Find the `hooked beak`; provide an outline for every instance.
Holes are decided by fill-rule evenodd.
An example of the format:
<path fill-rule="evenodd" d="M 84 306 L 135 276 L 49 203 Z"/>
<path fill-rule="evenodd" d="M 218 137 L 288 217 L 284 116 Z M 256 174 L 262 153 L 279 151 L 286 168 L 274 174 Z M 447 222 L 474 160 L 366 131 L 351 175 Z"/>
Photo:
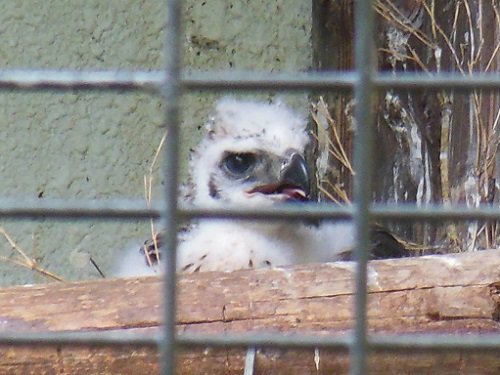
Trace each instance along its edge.
<path fill-rule="evenodd" d="M 310 184 L 309 171 L 305 159 L 301 154 L 294 152 L 286 163 L 281 167 L 279 180 L 277 182 L 259 186 L 253 188 L 247 193 L 259 193 L 269 195 L 280 195 L 284 196 L 286 201 L 308 201 L 310 197 Z"/>
<path fill-rule="evenodd" d="M 286 164 L 283 167 L 280 174 L 280 182 L 284 185 L 290 185 L 300 190 L 305 194 L 305 198 L 309 198 L 310 194 L 310 181 L 309 170 L 306 162 L 304 158 L 301 154 L 297 153 L 293 153 L 291 156 L 290 161 Z"/>

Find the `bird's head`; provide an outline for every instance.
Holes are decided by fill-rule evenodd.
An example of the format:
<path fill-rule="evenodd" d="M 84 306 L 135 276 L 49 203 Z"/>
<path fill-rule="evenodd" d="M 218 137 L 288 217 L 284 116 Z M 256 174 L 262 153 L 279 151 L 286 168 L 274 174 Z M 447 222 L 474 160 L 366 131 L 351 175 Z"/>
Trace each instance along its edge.
<path fill-rule="evenodd" d="M 306 120 L 281 103 L 250 102 L 231 99 L 224 99 L 219 102 L 213 115 L 207 125 L 208 131 L 192 158 L 192 178 L 194 203 L 200 205 L 236 204 L 247 206 L 263 206 L 286 201 L 304 201 L 310 198 L 310 172 L 305 160 L 304 151 L 310 139 L 306 131 Z"/>

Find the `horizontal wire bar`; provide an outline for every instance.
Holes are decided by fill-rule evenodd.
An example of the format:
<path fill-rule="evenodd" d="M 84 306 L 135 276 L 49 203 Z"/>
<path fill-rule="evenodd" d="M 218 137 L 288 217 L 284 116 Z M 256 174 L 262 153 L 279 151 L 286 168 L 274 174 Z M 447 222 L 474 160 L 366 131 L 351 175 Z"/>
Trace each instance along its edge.
<path fill-rule="evenodd" d="M 449 73 L 440 73 L 423 75 L 413 73 L 397 75 L 385 74 L 374 75 L 373 82 L 374 86 L 379 89 L 392 89 L 413 90 L 418 89 L 441 90 L 446 90 L 451 89 L 459 91 L 469 91 L 474 89 L 491 90 L 500 90 L 500 75 L 496 73 L 486 73 L 471 75 L 464 75 Z"/>
<path fill-rule="evenodd" d="M 68 219 L 121 219 L 125 220 L 142 219 L 158 219 L 164 210 L 161 203 L 153 203 L 150 209 L 143 200 L 110 200 L 102 199 L 74 200 L 52 199 L 24 200 L 4 198 L 0 200 L 0 217 L 17 219 L 21 218 Z M 331 204 L 303 203 L 299 204 L 285 204 L 275 207 L 251 208 L 226 207 L 212 208 L 203 208 L 181 205 L 179 209 L 179 216 L 185 219 L 205 218 L 226 219 L 267 219 L 272 220 L 279 219 L 288 220 L 349 219 L 353 216 L 352 206 L 338 206 Z M 376 220 L 425 220 L 429 221 L 458 220 L 500 220 L 500 208 L 489 206 L 477 208 L 472 208 L 461 205 L 456 205 L 451 207 L 438 205 L 419 207 L 411 205 L 388 205 L 376 204 L 370 211 Z"/>
<path fill-rule="evenodd" d="M 378 204 L 373 206 L 372 212 L 374 217 L 379 220 L 390 220 L 394 219 L 401 220 L 413 220 L 440 221 L 451 220 L 449 221 L 484 220 L 490 220 L 495 221 L 500 220 L 500 207 L 487 206 L 475 208 L 468 207 L 462 204 L 450 206 L 434 205 L 419 207 L 412 205 L 398 205 L 392 204 L 388 205 Z"/>
<path fill-rule="evenodd" d="M 134 90 L 157 91 L 161 85 L 165 83 L 166 79 L 165 71 L 123 71 L 119 70 L 99 71 L 55 70 L 0 70 L 0 89 L 39 90 Z"/>
<path fill-rule="evenodd" d="M 196 207 L 182 207 L 180 211 L 179 215 L 185 219 L 191 219 L 202 218 L 207 219 L 211 218 L 220 219 L 247 219 L 288 220 L 313 220 L 325 218 L 338 219 L 350 219 L 352 216 L 352 208 L 345 206 L 341 207 L 332 205 L 304 204 L 284 204 L 277 207 L 245 208 L 245 209 L 234 207 L 202 208 Z"/>
<path fill-rule="evenodd" d="M 164 71 L 125 71 L 119 70 L 99 71 L 41 70 L 0 70 L 0 89 L 39 90 L 138 90 L 158 92 L 167 79 Z M 290 72 L 274 73 L 243 71 L 215 71 L 213 72 L 184 72 L 181 77 L 181 85 L 188 90 L 210 90 L 214 91 L 231 90 L 290 90 L 309 91 L 314 90 L 341 89 L 352 90 L 358 75 L 354 72 Z M 391 88 L 413 90 L 422 88 L 436 90 L 448 89 L 461 90 L 481 89 L 486 90 L 500 90 L 500 76 L 495 73 L 467 75 L 462 75 L 454 73 L 422 74 L 402 73 L 396 76 L 392 74 L 381 73 L 373 77 L 374 87 L 383 90 Z"/>
<path fill-rule="evenodd" d="M 341 350 L 348 350 L 352 343 L 351 337 L 347 336 L 334 336 L 324 337 L 316 335 L 300 334 L 280 334 L 259 333 L 255 334 L 236 334 L 232 335 L 226 334 L 222 335 L 194 334 L 184 334 L 177 336 L 176 340 L 179 346 L 185 348 L 208 347 L 218 348 L 241 347 L 270 348 L 304 349 L 309 348 L 327 348 Z"/>
<path fill-rule="evenodd" d="M 236 72 L 194 72 L 183 75 L 183 86 L 187 89 L 194 90 L 198 90 L 202 89 L 215 91 L 234 90 L 259 90 L 308 91 L 334 88 L 337 90 L 352 90 L 357 78 L 357 74 L 353 72 L 333 72 L 329 73 L 317 72 L 313 73 L 287 72 L 277 73 L 234 71 Z"/>
<path fill-rule="evenodd" d="M 2 198 L 0 201 L 0 218 L 23 219 L 75 219 L 121 219 L 126 220 L 160 218 L 160 209 L 149 208 L 143 200 L 109 199 L 81 199 L 77 200 L 53 199 L 26 199 Z"/>
<path fill-rule="evenodd" d="M 152 334 L 136 333 L 121 331 L 99 331 L 95 332 L 48 332 L 44 333 L 22 332 L 0 332 L 0 345 L 21 346 L 57 346 L 61 345 L 74 346 L 119 346 L 128 346 L 157 347 L 161 339 L 159 334 Z"/>
<path fill-rule="evenodd" d="M 204 334 L 184 334 L 176 336 L 176 346 L 186 348 L 207 347 L 220 348 L 239 347 L 305 349 L 310 348 L 318 348 L 344 350 L 348 350 L 352 344 L 352 338 L 348 336 L 321 336 L 308 334 L 302 335 L 297 334 L 287 335 L 263 333 L 261 334 L 210 335 Z M 384 335 L 380 334 L 368 336 L 368 344 L 372 350 L 383 351 L 456 351 L 479 352 L 500 352 L 500 335 L 488 333 L 479 335 L 435 334 L 390 334 Z M 60 345 L 77 346 L 130 346 L 157 347 L 161 339 L 159 334 L 134 333 L 121 331 L 101 331 L 97 332 L 50 332 L 46 333 L 18 332 L 0 332 L 0 345 L 21 346 L 56 346 Z"/>
<path fill-rule="evenodd" d="M 495 352 L 500 353 L 500 334 L 484 333 L 486 334 L 462 335 L 435 334 L 429 335 L 418 334 L 416 335 L 379 335 L 368 340 L 371 347 L 377 350 L 384 351 L 437 351 L 444 352 L 461 350 L 471 352 Z"/>
<path fill-rule="evenodd" d="M 352 338 L 348 336 L 338 336 L 298 335 L 261 334 L 241 335 L 212 335 L 184 334 L 177 337 L 178 345 L 184 347 L 225 347 L 286 348 L 290 349 L 313 348 L 338 349 L 348 350 L 352 344 Z M 500 335 L 496 334 L 466 335 L 415 334 L 385 335 L 378 334 L 367 337 L 369 347 L 373 350 L 386 351 L 452 351 L 461 350 L 471 352 L 500 351 Z"/>

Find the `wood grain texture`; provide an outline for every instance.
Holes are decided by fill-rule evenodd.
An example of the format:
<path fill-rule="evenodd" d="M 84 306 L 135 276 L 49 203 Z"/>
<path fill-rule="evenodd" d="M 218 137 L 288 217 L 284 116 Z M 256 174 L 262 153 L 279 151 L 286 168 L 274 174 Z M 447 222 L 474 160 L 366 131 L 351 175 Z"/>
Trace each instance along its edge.
<path fill-rule="evenodd" d="M 265 269 L 224 273 L 203 273 L 179 276 L 178 333 L 226 333 L 263 331 L 327 335 L 348 333 L 352 327 L 354 262 L 338 262 L 329 264 L 301 266 L 282 269 Z M 369 263 L 369 326 L 371 332 L 385 332 L 500 333 L 500 251 L 493 250 L 484 252 L 377 261 Z M 159 301 L 161 281 L 158 277 L 136 279 L 118 279 L 16 287 L 0 290 L 0 326 L 3 331 L 30 332 L 101 330 L 138 330 L 155 331 L 160 324 L 161 308 Z M 154 349 L 142 348 L 77 348 L 67 347 L 31 348 L 2 346 L 0 350 L 0 373 L 44 374 L 81 373 L 115 374 L 120 373 L 157 373 L 157 355 Z M 496 374 L 500 368 L 500 357 L 497 353 L 467 355 L 463 353 L 435 354 L 400 354 L 374 353 L 370 358 L 372 373 L 409 373 L 435 371 L 442 373 L 472 372 L 483 374 Z M 348 359 L 346 353 L 321 351 L 315 355 L 313 350 L 287 351 L 266 349 L 257 353 L 257 373 L 291 374 L 326 373 L 343 373 L 347 371 Z M 242 374 L 245 351 L 241 349 L 180 350 L 179 374 L 217 373 Z"/>

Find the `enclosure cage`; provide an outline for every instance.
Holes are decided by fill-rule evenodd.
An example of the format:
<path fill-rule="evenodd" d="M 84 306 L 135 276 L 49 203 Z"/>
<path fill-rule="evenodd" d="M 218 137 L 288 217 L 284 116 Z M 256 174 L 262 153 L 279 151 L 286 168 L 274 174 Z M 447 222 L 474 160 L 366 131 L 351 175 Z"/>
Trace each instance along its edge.
<path fill-rule="evenodd" d="M 39 91 L 90 90 L 113 91 L 140 90 L 160 94 L 165 104 L 164 121 L 168 128 L 168 136 L 165 142 L 165 164 L 163 171 L 165 177 L 164 198 L 154 209 L 141 202 L 128 201 L 47 199 L 37 201 L 5 198 L 0 201 L 0 217 L 5 218 L 96 219 L 160 219 L 167 233 L 175 233 L 179 220 L 195 218 L 222 218 L 283 219 L 299 217 L 309 219 L 352 219 L 356 226 L 356 272 L 355 325 L 351 335 L 339 337 L 321 337 L 310 335 L 249 334 L 243 335 L 195 335 L 176 333 L 176 255 L 174 251 L 165 253 L 164 299 L 165 303 L 162 332 L 157 336 L 114 332 L 28 333 L 0 332 L 0 345 L 35 345 L 39 346 L 68 345 L 90 345 L 95 347 L 136 345 L 158 348 L 161 354 L 161 374 L 176 374 L 176 352 L 181 348 L 221 348 L 246 347 L 245 375 L 253 375 L 256 350 L 263 348 L 297 349 L 336 349 L 348 351 L 350 355 L 350 374 L 368 374 L 367 355 L 372 350 L 403 351 L 460 351 L 500 353 L 500 335 L 367 335 L 367 270 L 369 238 L 369 224 L 372 219 L 393 220 L 426 220 L 433 222 L 448 220 L 500 220 L 500 210 L 493 205 L 474 208 L 457 205 L 431 205 L 423 207 L 372 204 L 373 159 L 374 145 L 372 126 L 366 126 L 373 122 L 372 100 L 375 93 L 388 89 L 427 90 L 447 89 L 463 92 L 474 90 L 500 91 L 500 77 L 498 73 L 461 75 L 448 73 L 421 75 L 405 73 L 394 75 L 377 72 L 373 39 L 375 32 L 375 13 L 371 1 L 357 1 L 355 5 L 355 51 L 356 69 L 351 72 L 270 73 L 222 71 L 184 73 L 181 65 L 182 33 L 182 0 L 165 1 L 168 16 L 165 46 L 165 69 L 161 71 L 124 71 L 0 70 L 0 86 L 1 90 Z M 287 92 L 340 90 L 353 90 L 356 105 L 354 110 L 357 126 L 354 147 L 355 170 L 353 206 L 343 208 L 317 205 L 308 207 L 285 206 L 268 210 L 252 210 L 235 207 L 224 209 L 201 209 L 179 205 L 177 199 L 178 181 L 180 109 L 184 93 L 197 90 L 216 92 L 235 91 L 242 92 L 264 90 Z M 176 235 L 169 235 L 165 247 L 175 249 Z"/>

